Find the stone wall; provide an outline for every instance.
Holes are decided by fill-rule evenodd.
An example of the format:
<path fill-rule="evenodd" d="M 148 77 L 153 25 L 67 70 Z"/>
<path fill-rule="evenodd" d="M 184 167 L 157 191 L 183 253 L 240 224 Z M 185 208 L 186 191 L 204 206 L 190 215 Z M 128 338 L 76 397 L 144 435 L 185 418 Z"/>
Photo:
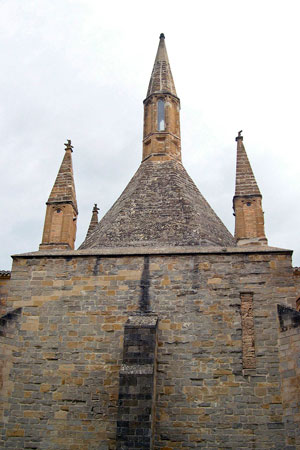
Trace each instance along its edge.
<path fill-rule="evenodd" d="M 287 437 L 286 444 L 291 446 L 296 444 L 296 448 L 300 448 L 300 313 L 294 309 L 279 305 L 278 311 L 280 326 L 279 344 L 280 356 L 280 370 L 282 382 L 282 399 L 285 412 L 284 416 Z"/>
<path fill-rule="evenodd" d="M 0 316 L 1 316 L 6 313 L 7 308 L 6 304 L 9 287 L 10 277 L 11 275 L 9 271 L 0 270 Z"/>
<path fill-rule="evenodd" d="M 297 448 L 284 446 L 286 433 L 279 367 L 277 303 L 293 306 L 297 295 L 291 264 L 291 252 L 267 249 L 256 251 L 236 249 L 220 251 L 192 247 L 187 249 L 156 250 L 150 249 L 123 251 L 119 249 L 100 252 L 76 251 L 53 255 L 40 253 L 15 257 L 9 305 L 10 309 L 23 309 L 12 341 L 17 350 L 14 354 L 9 376 L 13 390 L 4 407 L 3 449 L 93 450 L 116 449 L 120 367 L 123 357 L 124 324 L 133 313 L 142 310 L 144 314 L 157 314 L 158 320 L 156 405 L 153 448 L 165 450 L 199 448 L 239 449 L 248 448 L 270 449 Z M 243 368 L 241 298 L 243 291 L 252 295 L 255 353 L 255 367 L 248 369 Z"/>
<path fill-rule="evenodd" d="M 17 355 L 18 349 L 15 338 L 18 333 L 18 325 L 21 312 L 21 308 L 18 308 L 1 316 L 0 321 L 0 343 L 1 347 L 0 360 L 0 402 L 1 406 L 0 411 L 0 423 L 2 424 L 7 423 L 8 419 L 7 415 L 4 416 L 4 409 L 6 412 L 9 407 L 9 400 L 15 385 L 10 377 L 10 372 L 13 366 L 15 356 Z M 3 444 L 3 436 L 0 436 L 0 444 Z"/>

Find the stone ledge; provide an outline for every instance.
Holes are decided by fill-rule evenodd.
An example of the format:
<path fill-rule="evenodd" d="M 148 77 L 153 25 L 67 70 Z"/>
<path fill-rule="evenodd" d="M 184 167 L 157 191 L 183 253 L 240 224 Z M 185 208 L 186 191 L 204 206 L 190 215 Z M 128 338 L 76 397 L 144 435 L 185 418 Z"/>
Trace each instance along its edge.
<path fill-rule="evenodd" d="M 74 250 L 44 250 L 12 255 L 13 258 L 24 258 L 63 257 L 75 257 L 98 256 L 132 256 L 155 255 L 172 255 L 211 254 L 255 254 L 278 253 L 292 254 L 293 250 L 274 247 L 264 246 L 227 247 L 221 247 L 185 246 L 168 247 L 104 247 L 96 249 Z"/>
<path fill-rule="evenodd" d="M 157 324 L 159 318 L 155 315 L 150 315 L 143 314 L 145 315 L 140 315 L 130 316 L 127 321 L 125 325 L 128 328 L 137 328 L 135 327 L 142 328 L 155 328 Z"/>
<path fill-rule="evenodd" d="M 122 375 L 153 375 L 154 369 L 154 365 L 152 364 L 146 364 L 142 365 L 136 364 L 132 364 L 128 365 L 123 363 L 121 366 L 120 373 Z"/>

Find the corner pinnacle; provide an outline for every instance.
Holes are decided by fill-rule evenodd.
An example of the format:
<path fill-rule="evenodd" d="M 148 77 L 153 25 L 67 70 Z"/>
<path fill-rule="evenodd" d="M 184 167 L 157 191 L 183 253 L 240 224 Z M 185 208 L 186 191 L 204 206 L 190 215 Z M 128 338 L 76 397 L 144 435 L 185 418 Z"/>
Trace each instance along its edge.
<path fill-rule="evenodd" d="M 95 203 L 92 211 L 92 215 L 88 230 L 87 232 L 86 239 L 90 236 L 97 226 L 98 224 L 98 214 L 99 208 L 97 207 L 97 203 Z"/>

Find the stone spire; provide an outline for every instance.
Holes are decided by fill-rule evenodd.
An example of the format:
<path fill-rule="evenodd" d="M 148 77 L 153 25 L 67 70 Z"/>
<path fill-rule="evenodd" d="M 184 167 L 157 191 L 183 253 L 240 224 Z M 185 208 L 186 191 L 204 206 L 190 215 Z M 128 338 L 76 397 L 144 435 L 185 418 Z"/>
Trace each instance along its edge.
<path fill-rule="evenodd" d="M 56 249 L 74 249 L 74 245 L 76 234 L 76 221 L 78 213 L 72 163 L 72 157 L 73 147 L 70 140 L 67 140 L 64 157 L 59 170 L 48 200 L 45 205 L 47 205 L 42 242 L 39 249 L 46 249 L 51 248 Z"/>
<path fill-rule="evenodd" d="M 261 196 L 261 194 L 256 181 L 249 161 L 246 152 L 243 142 L 243 138 L 241 135 L 242 131 L 241 130 L 236 138 L 237 146 L 236 176 L 235 196 L 252 195 Z"/>
<path fill-rule="evenodd" d="M 249 161 L 246 152 L 243 142 L 242 132 L 241 130 L 236 138 L 237 146 L 236 179 L 235 194 L 233 200 L 233 207 L 235 215 L 235 236 L 238 245 L 267 245 L 267 241 L 264 230 L 264 216 L 262 208 L 262 196 L 256 181 Z"/>
<path fill-rule="evenodd" d="M 189 176 L 181 163 L 180 120 L 179 116 L 180 102 L 176 94 L 165 45 L 165 37 L 161 35 L 147 96 L 144 102 L 144 124 L 143 157 L 141 165 L 121 195 L 95 228 L 92 233 L 88 234 L 80 249 L 95 249 L 105 247 L 159 247 L 178 246 L 229 247 L 236 246 L 236 242 L 232 236 L 201 194 Z"/>
<path fill-rule="evenodd" d="M 169 61 L 165 43 L 165 37 L 163 33 L 160 34 L 160 40 L 154 64 L 153 70 L 151 76 L 147 93 L 147 97 L 153 94 L 162 93 L 169 93 L 175 96 L 177 96 Z"/>
<path fill-rule="evenodd" d="M 144 122 L 143 145 L 143 161 L 149 158 L 153 158 L 157 160 L 168 160 L 173 159 L 181 162 L 180 118 L 180 101 L 177 96 L 166 48 L 165 43 L 165 36 L 161 33 L 159 44 L 149 85 L 146 98 L 144 101 Z"/>
<path fill-rule="evenodd" d="M 86 239 L 90 238 L 89 237 L 97 226 L 98 224 L 98 214 L 99 208 L 98 208 L 96 203 L 95 203 L 92 211 L 92 215 L 89 227 L 87 232 Z"/>

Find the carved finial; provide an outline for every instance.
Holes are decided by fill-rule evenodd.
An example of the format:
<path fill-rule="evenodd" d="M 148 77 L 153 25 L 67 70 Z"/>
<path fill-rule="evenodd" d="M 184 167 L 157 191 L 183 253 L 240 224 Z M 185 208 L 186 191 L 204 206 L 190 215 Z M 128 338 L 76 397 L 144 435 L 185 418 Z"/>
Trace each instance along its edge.
<path fill-rule="evenodd" d="M 238 141 L 238 140 L 242 140 L 243 142 L 243 136 L 241 135 L 242 131 L 241 129 L 238 133 L 238 135 L 235 140 Z"/>
<path fill-rule="evenodd" d="M 97 204 L 95 203 L 93 208 L 93 212 L 97 212 L 98 214 L 99 208 L 97 206 Z"/>
<path fill-rule="evenodd" d="M 165 37 L 164 33 L 161 33 L 160 35 L 160 39 L 165 39 Z"/>
<path fill-rule="evenodd" d="M 65 150 L 71 150 L 72 153 L 73 151 L 73 146 L 71 144 L 71 140 L 69 139 L 66 141 L 68 142 L 63 144 L 66 146 Z"/>

